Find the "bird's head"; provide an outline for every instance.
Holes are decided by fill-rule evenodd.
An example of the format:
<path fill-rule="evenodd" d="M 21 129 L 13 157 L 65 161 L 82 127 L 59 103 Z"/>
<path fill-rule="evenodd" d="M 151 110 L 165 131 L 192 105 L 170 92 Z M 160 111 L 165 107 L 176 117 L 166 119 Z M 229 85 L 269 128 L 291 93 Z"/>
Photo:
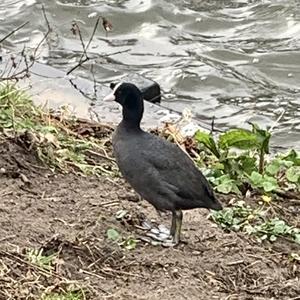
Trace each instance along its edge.
<path fill-rule="evenodd" d="M 119 103 L 123 108 L 123 119 L 133 123 L 137 123 L 139 124 L 143 114 L 143 97 L 141 92 L 134 84 L 122 82 L 117 84 L 112 84 L 110 85 L 112 92 L 104 98 L 104 101 L 115 101 Z"/>

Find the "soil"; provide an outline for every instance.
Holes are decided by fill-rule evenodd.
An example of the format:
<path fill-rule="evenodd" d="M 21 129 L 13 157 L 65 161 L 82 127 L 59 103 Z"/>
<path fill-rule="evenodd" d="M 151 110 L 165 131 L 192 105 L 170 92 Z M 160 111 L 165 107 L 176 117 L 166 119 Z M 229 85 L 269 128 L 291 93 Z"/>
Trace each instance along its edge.
<path fill-rule="evenodd" d="M 41 164 L 34 154 L 11 140 L 3 140 L 0 145 L 0 300 L 15 299 L 42 299 L 41 293 L 59 292 L 73 285 L 83 287 L 86 299 L 191 299 L 300 299 L 300 277 L 299 265 L 287 256 L 292 252 L 300 252 L 297 245 L 284 240 L 272 244 L 266 242 L 262 244 L 242 233 L 224 231 L 207 218 L 208 212 L 200 209 L 184 212 L 182 243 L 174 248 L 166 248 L 139 241 L 135 249 L 128 250 L 107 238 L 107 230 L 114 227 L 124 238 L 131 237 L 138 239 L 144 233 L 138 227 L 145 216 L 158 222 L 168 225 L 170 221 L 170 215 L 159 216 L 149 204 L 138 197 L 122 179 L 104 176 L 98 177 L 85 177 L 74 173 L 64 174 L 51 171 L 48 167 Z M 29 249 L 43 249 L 44 256 L 58 253 L 52 269 L 43 269 L 27 259 Z M 116 219 L 116 213 L 121 210 L 126 210 L 128 215 L 120 221 Z M 226 202 L 225 198 L 220 200 Z"/>

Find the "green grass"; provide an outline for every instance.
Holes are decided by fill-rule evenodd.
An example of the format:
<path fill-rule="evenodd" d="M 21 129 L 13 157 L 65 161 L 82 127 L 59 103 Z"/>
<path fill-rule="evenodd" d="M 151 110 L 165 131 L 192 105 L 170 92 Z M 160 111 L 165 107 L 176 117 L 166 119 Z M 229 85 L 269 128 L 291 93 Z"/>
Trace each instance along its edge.
<path fill-rule="evenodd" d="M 57 254 L 47 255 L 43 255 L 43 250 L 40 250 L 32 249 L 27 252 L 27 260 L 33 264 L 37 265 L 37 266 L 50 271 L 51 270 L 52 270 L 55 263 L 55 260 L 57 256 Z"/>
<path fill-rule="evenodd" d="M 53 112 L 48 111 L 41 107 L 37 107 L 26 93 L 9 84 L 0 84 L 0 133 L 1 137 L 18 138 L 26 143 L 27 148 L 34 150 L 40 159 L 54 169 L 59 169 L 64 172 L 72 170 L 82 174 L 91 175 L 97 175 L 106 174 L 114 176 L 118 173 L 114 163 L 107 155 L 101 140 L 91 137 L 83 137 L 73 132 L 71 128 L 77 121 L 71 116 L 67 110 L 60 110 L 60 120 L 54 117 Z M 90 150 L 94 153 L 100 153 L 104 159 L 107 157 L 107 161 L 100 164 L 92 160 L 89 154 Z"/>

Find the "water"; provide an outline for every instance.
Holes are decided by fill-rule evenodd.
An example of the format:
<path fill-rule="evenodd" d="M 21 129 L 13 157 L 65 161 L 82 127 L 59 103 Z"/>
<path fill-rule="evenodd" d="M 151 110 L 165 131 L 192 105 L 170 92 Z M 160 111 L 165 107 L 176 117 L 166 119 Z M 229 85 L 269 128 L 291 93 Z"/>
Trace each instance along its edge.
<path fill-rule="evenodd" d="M 94 0 L 57 0 L 48 1 L 26 0 L 3 0 L 0 5 L 0 37 L 29 19 L 31 23 L 6 41 L 2 47 L 16 53 L 25 44 L 33 47 L 39 42 L 47 28 L 41 13 L 41 4 L 44 3 L 49 21 L 54 30 L 48 43 L 43 46 L 39 54 L 40 61 L 66 71 L 75 64 L 82 51 L 78 37 L 74 36 L 70 30 L 72 21 L 77 20 L 85 41 L 88 40 L 98 15 L 104 16 L 112 22 L 114 29 L 106 38 L 104 30 L 99 27 L 89 49 L 91 60 L 82 68 L 76 70 L 75 74 L 92 79 L 91 67 L 97 82 L 108 83 L 130 73 L 137 72 L 157 81 L 163 89 L 163 106 L 181 111 L 186 107 L 190 108 L 196 117 L 209 125 L 214 115 L 216 127 L 223 129 L 236 126 L 246 126 L 247 121 L 253 121 L 263 126 L 273 126 L 276 119 L 285 112 L 274 130 L 273 145 L 286 148 L 293 147 L 300 149 L 300 1 L 294 0 L 269 1 L 265 0 L 189 0 L 185 1 L 145 0 L 102 1 Z M 108 53 L 123 52 L 107 57 Z"/>

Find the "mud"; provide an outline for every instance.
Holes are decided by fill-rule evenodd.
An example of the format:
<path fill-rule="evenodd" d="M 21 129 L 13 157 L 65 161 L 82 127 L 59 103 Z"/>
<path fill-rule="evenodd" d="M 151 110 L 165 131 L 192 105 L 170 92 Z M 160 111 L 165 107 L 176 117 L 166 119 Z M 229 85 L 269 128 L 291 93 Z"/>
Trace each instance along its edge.
<path fill-rule="evenodd" d="M 139 198 L 121 178 L 99 177 L 86 177 L 75 174 L 55 173 L 39 162 L 35 155 L 13 141 L 2 140 L 0 147 L 0 299 L 40 299 L 43 292 L 60 292 L 73 285 L 83 287 L 86 299 L 250 299 L 300 299 L 299 264 L 290 260 L 288 256 L 291 252 L 299 252 L 299 247 L 284 240 L 273 243 L 260 243 L 242 233 L 231 232 L 227 233 L 207 218 L 208 212 L 204 210 L 192 210 L 184 213 L 183 229 L 183 242 L 177 248 L 164 248 L 160 246 L 153 246 L 138 239 L 144 233 L 139 227 L 142 220 L 146 217 L 169 226 L 170 219 L 168 215 L 159 216 L 151 206 Z M 58 254 L 51 270 L 45 270 L 27 261 L 29 249 L 43 249 L 43 255 Z M 125 238 L 132 237 L 139 240 L 135 249 L 129 250 L 108 239 L 106 233 L 109 228 L 114 228 Z M 116 219 L 116 213 L 121 210 L 127 210 L 127 217 L 121 221 Z"/>

